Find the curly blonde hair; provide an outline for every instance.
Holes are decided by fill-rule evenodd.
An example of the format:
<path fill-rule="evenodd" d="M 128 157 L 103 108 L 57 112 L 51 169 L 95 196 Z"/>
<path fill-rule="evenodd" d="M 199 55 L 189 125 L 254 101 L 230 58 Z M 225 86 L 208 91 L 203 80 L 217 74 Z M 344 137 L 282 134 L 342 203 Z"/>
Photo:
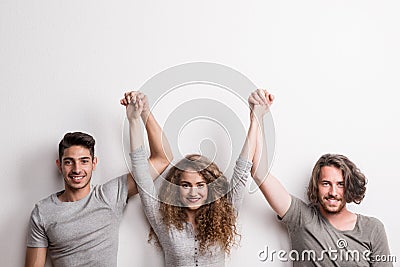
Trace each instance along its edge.
<path fill-rule="evenodd" d="M 188 220 L 186 209 L 180 201 L 180 194 L 179 189 L 181 176 L 184 171 L 195 171 L 201 175 L 207 183 L 208 193 L 206 203 L 196 210 L 195 218 L 196 228 L 196 237 L 199 241 L 200 248 L 200 252 L 203 253 L 212 246 L 217 245 L 221 247 L 228 255 L 232 246 L 236 244 L 235 237 L 239 235 L 236 228 L 236 216 L 235 211 L 227 196 L 229 185 L 227 179 L 219 169 L 217 165 L 205 157 L 197 154 L 192 154 L 185 157 L 170 169 L 161 188 L 159 197 L 161 201 L 160 206 L 160 212 L 162 216 L 164 224 L 169 228 L 172 226 L 179 230 L 184 230 L 184 223 Z M 158 239 L 151 227 L 149 235 L 149 242 L 154 238 L 156 244 L 160 246 Z"/>

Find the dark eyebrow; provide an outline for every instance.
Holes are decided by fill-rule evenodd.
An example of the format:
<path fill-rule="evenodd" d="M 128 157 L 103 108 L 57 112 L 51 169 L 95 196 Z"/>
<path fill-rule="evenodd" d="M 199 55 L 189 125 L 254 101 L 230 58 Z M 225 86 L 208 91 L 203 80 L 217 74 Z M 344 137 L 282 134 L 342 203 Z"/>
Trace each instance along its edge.
<path fill-rule="evenodd" d="M 86 160 L 86 159 L 90 160 L 92 158 L 88 156 L 84 156 L 86 157 L 81 157 L 77 159 L 80 160 Z M 66 157 L 62 159 L 63 161 L 68 160 L 70 160 L 74 161 L 75 159 L 71 157 Z"/>

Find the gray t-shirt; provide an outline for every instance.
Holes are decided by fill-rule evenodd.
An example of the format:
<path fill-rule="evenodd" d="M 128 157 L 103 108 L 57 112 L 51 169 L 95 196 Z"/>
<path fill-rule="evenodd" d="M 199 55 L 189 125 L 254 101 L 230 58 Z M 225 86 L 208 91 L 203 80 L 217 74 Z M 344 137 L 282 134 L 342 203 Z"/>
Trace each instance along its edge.
<path fill-rule="evenodd" d="M 49 255 L 54 266 L 63 266 L 67 267 L 76 266 L 102 266 L 106 267 L 117 266 L 117 259 L 119 227 L 123 212 L 128 197 L 127 176 L 124 175 L 101 185 L 91 186 L 91 191 L 86 197 L 78 201 L 72 202 L 61 202 L 57 197 L 62 191 L 51 195 L 37 203 L 32 211 L 28 234 L 27 247 L 47 247 Z"/>
<path fill-rule="evenodd" d="M 378 219 L 357 214 L 357 221 L 353 230 L 341 231 L 336 229 L 326 220 L 315 206 L 308 205 L 299 199 L 292 196 L 292 201 L 289 209 L 282 219 L 288 229 L 292 247 L 291 251 L 287 253 L 286 258 L 294 261 L 292 266 L 319 266 L 324 267 L 335 266 L 339 267 L 354 266 L 393 266 L 391 262 L 373 262 L 374 260 L 378 261 L 390 255 L 386 234 L 382 223 Z"/>
<path fill-rule="evenodd" d="M 169 228 L 163 223 L 161 214 L 159 210 L 160 205 L 156 188 L 149 172 L 149 168 L 146 155 L 142 147 L 131 153 L 132 169 L 138 188 L 145 213 L 159 240 L 164 252 L 166 267 L 202 266 L 215 267 L 225 266 L 225 252 L 218 246 L 212 246 L 209 250 L 204 253 L 199 253 L 199 241 L 197 240 L 195 231 L 191 223 L 185 222 L 183 230 L 179 230 L 172 226 Z M 236 163 L 234 170 L 233 176 L 230 182 L 231 188 L 227 195 L 230 202 L 237 213 L 242 202 L 246 186 L 246 182 L 249 174 L 252 163 L 239 158 Z"/>

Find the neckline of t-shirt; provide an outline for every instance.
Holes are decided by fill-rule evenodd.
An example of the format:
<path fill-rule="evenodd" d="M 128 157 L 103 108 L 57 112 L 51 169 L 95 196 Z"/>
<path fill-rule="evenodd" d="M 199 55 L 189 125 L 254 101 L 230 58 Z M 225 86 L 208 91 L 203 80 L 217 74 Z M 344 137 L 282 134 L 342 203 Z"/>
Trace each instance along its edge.
<path fill-rule="evenodd" d="M 358 227 L 360 220 L 361 217 L 360 214 L 356 213 L 355 214 L 357 217 L 357 219 L 353 229 L 349 230 L 342 230 L 338 229 L 331 224 L 328 219 L 326 219 L 320 212 L 320 215 L 322 218 L 327 224 L 327 225 L 336 231 L 342 233 L 347 233 L 355 231 Z"/>
<path fill-rule="evenodd" d="M 79 200 L 70 202 L 68 201 L 65 202 L 60 200 L 58 197 L 61 194 L 66 190 L 62 190 L 53 194 L 52 197 L 54 202 L 58 205 L 72 205 L 84 202 L 91 194 L 93 190 L 93 185 L 90 184 L 90 190 L 88 194 L 83 198 Z"/>

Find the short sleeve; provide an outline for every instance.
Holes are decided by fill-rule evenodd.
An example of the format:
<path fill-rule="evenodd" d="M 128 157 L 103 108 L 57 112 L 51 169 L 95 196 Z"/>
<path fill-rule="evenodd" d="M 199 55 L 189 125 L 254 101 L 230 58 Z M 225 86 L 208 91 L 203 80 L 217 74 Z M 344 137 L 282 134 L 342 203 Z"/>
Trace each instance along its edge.
<path fill-rule="evenodd" d="M 386 233 L 382 222 L 375 218 L 371 218 L 371 220 L 373 220 L 375 225 L 375 229 L 371 231 L 373 233 L 372 244 L 372 249 L 370 257 L 372 266 L 393 266 L 393 263 L 389 261 L 385 261 L 385 259 L 390 259 L 390 251 L 389 247 Z"/>
<path fill-rule="evenodd" d="M 309 221 L 314 217 L 313 210 L 313 209 L 306 204 L 306 203 L 299 199 L 291 195 L 291 203 L 289 208 L 285 215 L 281 218 L 278 216 L 279 220 L 280 218 L 284 224 L 286 224 L 290 232 L 296 231 L 297 228 L 302 226 Z"/>
<path fill-rule="evenodd" d="M 113 179 L 104 184 L 98 186 L 95 190 L 97 191 L 96 193 L 102 200 L 104 202 L 109 206 L 114 209 L 118 210 L 122 212 L 123 208 L 126 206 L 128 198 L 128 191 L 127 176 L 126 174 L 119 177 Z"/>
<path fill-rule="evenodd" d="M 27 240 L 27 247 L 33 247 L 37 248 L 44 247 L 48 247 L 48 240 L 47 236 L 45 232 L 45 228 L 40 216 L 39 209 L 37 205 L 35 205 L 35 207 L 32 212 L 31 215 L 29 225 Z"/>

